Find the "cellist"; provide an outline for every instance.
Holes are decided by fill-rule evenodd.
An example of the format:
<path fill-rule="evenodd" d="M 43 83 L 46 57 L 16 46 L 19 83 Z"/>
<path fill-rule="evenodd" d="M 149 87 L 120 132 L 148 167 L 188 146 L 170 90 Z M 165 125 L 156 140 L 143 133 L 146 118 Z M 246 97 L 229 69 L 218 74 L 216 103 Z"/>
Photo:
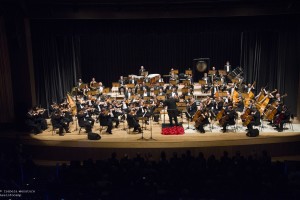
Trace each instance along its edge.
<path fill-rule="evenodd" d="M 251 121 L 247 124 L 247 128 L 246 131 L 248 131 L 246 135 L 249 136 L 250 136 L 250 132 L 253 130 L 253 126 L 257 126 L 261 124 L 260 121 L 260 114 L 255 107 L 253 107 L 250 114 L 247 118 L 251 117 Z M 247 119 L 246 120 L 247 122 Z"/>
<path fill-rule="evenodd" d="M 204 125 L 209 124 L 209 113 L 207 109 L 205 108 L 206 109 L 202 109 L 201 113 L 198 119 L 196 120 L 195 125 L 196 129 L 200 131 L 200 133 L 205 133 L 204 126 Z"/>
<path fill-rule="evenodd" d="M 233 111 L 233 106 L 231 105 L 225 110 L 225 114 L 220 121 L 220 125 L 224 128 L 220 130 L 224 132 L 224 134 L 227 130 L 227 125 L 234 125 L 235 123 L 235 118 L 237 114 L 236 113 L 234 109 Z"/>

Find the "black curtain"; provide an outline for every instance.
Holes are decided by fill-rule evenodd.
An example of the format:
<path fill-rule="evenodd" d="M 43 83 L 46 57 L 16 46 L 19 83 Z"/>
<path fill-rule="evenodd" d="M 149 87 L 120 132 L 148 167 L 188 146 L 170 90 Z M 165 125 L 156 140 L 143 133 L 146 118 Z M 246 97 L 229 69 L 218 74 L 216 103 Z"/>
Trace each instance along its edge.
<path fill-rule="evenodd" d="M 193 59 L 201 57 L 210 58 L 210 64 L 221 70 L 228 59 L 234 68 L 241 66 L 245 71 L 246 83 L 256 81 L 258 89 L 268 83 L 269 89 L 277 88 L 281 94 L 286 92 L 290 95 L 286 98 L 286 102 L 291 109 L 295 109 L 297 102 L 297 86 L 292 84 L 299 81 L 299 58 L 299 48 L 296 41 L 299 40 L 298 16 L 275 16 L 259 17 L 217 18 L 185 19 L 152 19 L 130 20 L 32 20 L 32 27 L 34 58 L 38 102 L 44 106 L 48 105 L 50 101 L 57 101 L 63 97 L 67 91 L 71 90 L 78 78 L 82 78 L 84 82 L 89 82 L 93 76 L 110 88 L 112 82 L 117 81 L 120 75 L 138 74 L 138 68 L 142 65 L 151 73 L 167 74 L 171 68 L 177 68 L 183 73 L 185 69 L 193 68 Z M 200 78 L 204 74 L 198 74 Z"/>
<path fill-rule="evenodd" d="M 259 93 L 260 88 L 267 86 L 267 90 L 272 90 L 277 89 L 280 94 L 288 93 L 288 97 L 284 98 L 284 101 L 295 115 L 296 114 L 297 106 L 297 85 L 299 78 L 299 62 L 298 58 L 299 52 L 299 48 L 297 44 L 299 37 L 296 30 L 285 30 L 271 31 L 248 31 L 242 32 L 241 39 L 241 64 L 244 68 L 246 82 L 252 83 L 256 81 L 257 85 L 256 87 Z"/>
<path fill-rule="evenodd" d="M 34 45 L 33 51 L 35 71 L 36 88 L 37 98 L 37 102 L 42 105 L 47 107 L 53 102 L 59 102 L 62 100 L 75 84 L 77 77 L 80 61 L 80 38 L 72 35 L 57 35 L 52 33 L 48 34 L 44 32 L 37 32 L 33 33 Z M 36 33 L 37 34 L 43 34 L 43 37 L 37 37 Z"/>

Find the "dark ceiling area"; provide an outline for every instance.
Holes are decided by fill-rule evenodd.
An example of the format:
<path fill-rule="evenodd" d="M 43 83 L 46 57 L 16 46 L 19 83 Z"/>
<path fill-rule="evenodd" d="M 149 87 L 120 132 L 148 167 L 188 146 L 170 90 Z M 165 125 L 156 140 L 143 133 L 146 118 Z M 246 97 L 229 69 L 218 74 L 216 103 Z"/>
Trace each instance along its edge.
<path fill-rule="evenodd" d="M 0 0 L 0 12 L 6 14 L 13 8 L 18 8 L 21 13 L 31 19 L 113 19 L 136 18 L 189 18 L 212 17 L 224 17 L 247 16 L 274 15 L 279 15 L 300 14 L 300 2 L 295 0 L 167 0 L 163 1 L 159 0 L 78 0 Z"/>

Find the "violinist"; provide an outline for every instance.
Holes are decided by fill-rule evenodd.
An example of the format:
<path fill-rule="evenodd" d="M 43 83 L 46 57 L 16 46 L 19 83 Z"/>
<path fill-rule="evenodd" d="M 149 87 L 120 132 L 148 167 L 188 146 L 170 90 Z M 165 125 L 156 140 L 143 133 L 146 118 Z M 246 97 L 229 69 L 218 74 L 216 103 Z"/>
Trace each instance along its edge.
<path fill-rule="evenodd" d="M 34 134 L 38 134 L 42 132 L 41 124 L 39 120 L 37 120 L 37 116 L 33 109 L 34 108 L 30 108 L 27 113 L 26 118 L 27 118 L 25 124 L 26 122 L 26 124 L 30 129 L 34 131 Z"/>
<path fill-rule="evenodd" d="M 224 134 L 227 130 L 227 125 L 233 125 L 235 124 L 235 120 L 236 114 L 235 110 L 233 110 L 233 106 L 231 105 L 226 109 L 225 110 L 225 114 L 220 121 L 223 123 L 219 123 L 222 125 L 223 129 L 220 130 L 224 132 Z"/>
<path fill-rule="evenodd" d="M 60 112 L 62 113 L 63 117 L 62 119 L 64 123 L 66 123 L 69 128 L 69 123 L 73 121 L 72 115 L 69 106 L 68 108 L 68 104 L 66 105 L 63 106 L 63 104 L 60 108 Z"/>
<path fill-rule="evenodd" d="M 42 130 L 46 130 L 48 128 L 45 114 L 46 109 L 38 107 L 39 106 L 37 106 L 33 108 L 33 110 L 35 114 L 35 120 L 39 123 L 41 124 L 41 128 Z"/>
<path fill-rule="evenodd" d="M 100 122 L 100 126 L 107 126 L 107 128 L 106 132 L 110 134 L 112 134 L 112 126 L 113 126 L 112 122 L 112 118 L 113 116 L 111 111 L 104 108 L 102 108 L 101 112 L 98 118 L 98 119 Z"/>
<path fill-rule="evenodd" d="M 202 111 L 200 111 L 201 113 L 199 117 L 196 121 L 195 123 L 196 129 L 200 131 L 200 133 L 205 133 L 204 126 L 204 125 L 209 124 L 209 113 L 207 109 L 202 109 Z"/>
<path fill-rule="evenodd" d="M 129 127 L 133 127 L 134 128 L 133 132 L 139 131 L 137 132 L 142 133 L 142 131 L 140 125 L 137 120 L 136 117 L 136 111 L 135 113 L 134 109 L 128 109 L 127 120 Z"/>
<path fill-rule="evenodd" d="M 90 108 L 88 104 L 85 104 L 84 110 L 85 116 L 85 120 L 89 121 L 92 127 L 93 127 L 95 121 L 92 117 L 93 114 L 95 109 L 94 108 Z"/>
<path fill-rule="evenodd" d="M 249 136 L 250 136 L 250 132 L 254 131 L 253 130 L 253 126 L 259 126 L 261 124 L 260 119 L 260 112 L 254 107 L 253 107 L 250 114 L 249 114 L 247 118 L 252 121 L 248 122 L 246 131 L 248 131 L 246 135 Z M 247 119 L 245 120 L 247 121 Z"/>
<path fill-rule="evenodd" d="M 280 113 L 276 118 L 274 121 L 276 128 L 279 131 L 277 132 L 282 132 L 283 130 L 283 125 L 288 122 L 289 122 L 291 116 L 290 111 L 289 111 L 287 106 L 283 104 L 282 109 Z"/>
<path fill-rule="evenodd" d="M 87 133 L 91 132 L 92 130 L 91 122 L 86 119 L 86 114 L 84 110 L 82 110 L 84 109 L 80 110 L 77 114 L 78 123 L 80 127 L 84 127 Z"/>
<path fill-rule="evenodd" d="M 118 102 L 114 101 L 113 104 L 109 105 L 110 114 L 112 119 L 112 121 L 116 123 L 115 128 L 118 128 L 119 124 L 119 119 L 118 117 L 122 115 L 122 111 L 121 109 L 122 105 L 117 105 L 116 103 Z"/>
<path fill-rule="evenodd" d="M 66 133 L 70 133 L 69 128 L 69 127 L 65 121 L 64 118 L 63 113 L 59 112 L 61 111 L 56 111 L 52 114 L 51 118 L 52 126 L 55 128 L 59 128 L 59 134 L 60 136 L 64 136 L 63 129 L 65 129 Z"/>
<path fill-rule="evenodd" d="M 189 102 L 187 104 L 187 109 L 186 116 L 188 120 L 192 120 L 192 119 L 195 114 L 197 110 L 197 106 L 194 98 L 191 98 Z"/>

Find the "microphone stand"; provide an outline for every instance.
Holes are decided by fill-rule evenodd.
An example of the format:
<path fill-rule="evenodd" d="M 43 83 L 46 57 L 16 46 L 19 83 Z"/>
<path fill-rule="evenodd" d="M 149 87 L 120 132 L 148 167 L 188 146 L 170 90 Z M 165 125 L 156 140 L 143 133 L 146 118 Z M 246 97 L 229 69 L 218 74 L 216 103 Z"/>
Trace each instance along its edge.
<path fill-rule="evenodd" d="M 193 129 L 189 127 L 189 123 L 191 116 L 188 112 L 186 112 L 188 116 L 187 122 L 188 120 L 188 125 L 186 129 L 186 130 L 189 129 Z"/>
<path fill-rule="evenodd" d="M 152 131 L 153 133 L 152 128 L 153 130 L 151 119 L 151 117 L 149 121 L 150 125 L 150 132 L 151 134 L 149 139 L 147 140 L 152 140 L 156 141 L 157 140 L 152 137 L 153 134 Z"/>

